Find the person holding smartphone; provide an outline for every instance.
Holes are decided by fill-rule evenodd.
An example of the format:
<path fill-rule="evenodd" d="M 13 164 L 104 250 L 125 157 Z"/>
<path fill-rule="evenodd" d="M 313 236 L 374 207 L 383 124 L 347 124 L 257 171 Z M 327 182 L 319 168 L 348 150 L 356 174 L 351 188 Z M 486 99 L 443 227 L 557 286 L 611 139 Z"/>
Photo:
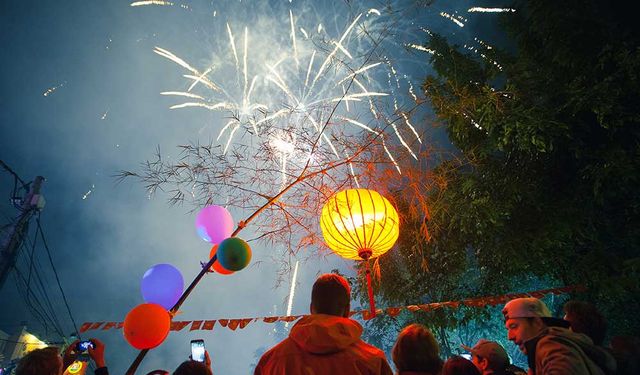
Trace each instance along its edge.
<path fill-rule="evenodd" d="M 191 340 L 191 352 L 190 359 L 180 364 L 173 373 L 173 375 L 213 375 L 211 368 L 211 360 L 208 353 L 205 349 L 203 340 Z M 145 375 L 169 375 L 169 372 L 164 370 L 153 370 Z"/>
<path fill-rule="evenodd" d="M 211 368 L 211 360 L 208 353 L 205 349 L 204 342 L 203 340 L 191 340 L 191 351 L 190 360 L 188 360 L 179 365 L 173 373 L 173 375 L 213 375 Z"/>
<path fill-rule="evenodd" d="M 105 350 L 105 344 L 103 342 L 95 338 L 91 338 L 90 340 L 84 341 L 77 340 L 70 344 L 64 352 L 63 360 L 63 364 L 65 371 L 78 360 L 78 358 L 84 354 L 88 354 L 88 356 L 94 363 L 96 367 L 94 374 L 97 375 L 109 375 L 104 356 Z"/>

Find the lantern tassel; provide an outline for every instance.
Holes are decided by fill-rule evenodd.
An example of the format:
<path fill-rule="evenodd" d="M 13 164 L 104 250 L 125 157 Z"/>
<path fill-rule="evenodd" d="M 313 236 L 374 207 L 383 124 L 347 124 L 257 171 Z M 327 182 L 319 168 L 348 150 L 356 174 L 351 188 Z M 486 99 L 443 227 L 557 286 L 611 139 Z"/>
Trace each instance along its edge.
<path fill-rule="evenodd" d="M 367 261 L 367 268 L 366 273 L 368 292 L 370 308 L 370 317 L 371 319 L 375 317 L 376 316 L 376 312 L 374 296 L 372 285 L 372 282 L 370 264 L 368 260 Z"/>

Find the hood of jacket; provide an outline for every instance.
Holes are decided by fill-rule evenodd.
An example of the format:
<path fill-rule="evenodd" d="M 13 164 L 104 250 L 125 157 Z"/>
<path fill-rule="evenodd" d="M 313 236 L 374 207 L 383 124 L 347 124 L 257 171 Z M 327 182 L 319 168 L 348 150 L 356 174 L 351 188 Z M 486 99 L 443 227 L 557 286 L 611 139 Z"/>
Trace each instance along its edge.
<path fill-rule="evenodd" d="M 290 333 L 289 337 L 302 349 L 307 352 L 317 354 L 327 354 L 341 351 L 359 341 L 363 331 L 362 326 L 357 322 L 348 318 L 322 314 L 313 314 L 304 317 L 295 324 Z"/>
<path fill-rule="evenodd" d="M 606 374 L 613 374 L 616 370 L 616 362 L 613 356 L 608 351 L 601 347 L 594 345 L 591 339 L 587 336 L 583 334 L 574 332 L 568 329 L 555 327 L 550 327 L 542 331 L 540 335 L 530 340 L 533 343 L 537 343 L 543 335 L 551 335 L 555 337 L 556 341 L 564 342 L 569 346 L 577 346 L 583 351 L 586 357 L 590 359 Z M 531 347 L 528 341 L 527 344 L 526 342 L 527 348 Z M 533 344 L 533 348 L 535 348 L 535 344 Z"/>

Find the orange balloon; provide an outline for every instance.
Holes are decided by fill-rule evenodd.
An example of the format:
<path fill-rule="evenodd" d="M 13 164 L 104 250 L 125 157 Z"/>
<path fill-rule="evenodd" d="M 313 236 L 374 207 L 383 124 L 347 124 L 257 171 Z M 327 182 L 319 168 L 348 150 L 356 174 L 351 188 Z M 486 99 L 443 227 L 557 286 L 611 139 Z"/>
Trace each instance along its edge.
<path fill-rule="evenodd" d="M 123 328 L 123 333 L 128 343 L 136 349 L 150 349 L 159 346 L 167 337 L 170 329 L 171 319 L 167 310 L 160 305 L 152 303 L 145 303 L 137 306 L 130 311 L 125 318 Z"/>
<path fill-rule="evenodd" d="M 221 266 L 219 262 L 216 260 L 211 267 L 210 270 L 217 273 L 224 275 L 229 275 L 234 273 L 234 271 L 232 271 L 228 270 Z M 209 254 L 210 259 L 216 254 L 218 247 L 218 243 L 211 248 L 210 255 Z"/>

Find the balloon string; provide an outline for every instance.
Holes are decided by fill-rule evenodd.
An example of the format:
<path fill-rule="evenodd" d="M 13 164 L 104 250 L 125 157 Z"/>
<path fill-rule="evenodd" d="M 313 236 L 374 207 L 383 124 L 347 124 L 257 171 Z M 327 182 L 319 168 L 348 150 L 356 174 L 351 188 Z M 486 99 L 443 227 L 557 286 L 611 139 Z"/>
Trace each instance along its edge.
<path fill-rule="evenodd" d="M 366 272 L 367 282 L 369 300 L 370 310 L 370 318 L 374 318 L 376 316 L 376 312 L 374 296 L 372 285 L 371 273 L 370 264 L 368 260 L 367 261 L 367 268 Z"/>

